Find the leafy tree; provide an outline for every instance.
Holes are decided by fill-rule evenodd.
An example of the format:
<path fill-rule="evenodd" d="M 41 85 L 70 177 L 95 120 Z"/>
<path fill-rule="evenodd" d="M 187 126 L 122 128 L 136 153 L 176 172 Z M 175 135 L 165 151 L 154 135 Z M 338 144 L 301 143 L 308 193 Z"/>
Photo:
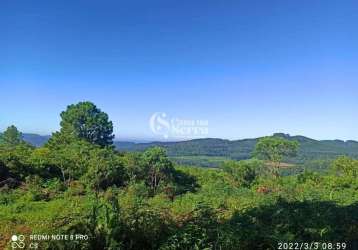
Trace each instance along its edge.
<path fill-rule="evenodd" d="M 126 177 L 125 172 L 121 158 L 117 155 L 113 149 L 109 148 L 100 148 L 92 151 L 90 155 L 89 164 L 86 176 L 87 183 L 88 183 L 96 190 L 104 190 L 109 187 L 114 185 L 118 186 L 122 186 L 125 182 Z"/>
<path fill-rule="evenodd" d="M 44 147 L 49 148 L 48 155 L 48 164 L 58 169 L 60 173 L 60 177 L 65 183 L 70 184 L 71 181 L 80 179 L 88 170 L 89 166 L 89 162 L 94 151 L 100 148 L 98 145 L 94 145 L 84 140 L 77 139 L 69 141 L 69 143 L 65 144 L 55 144 L 53 140 Z"/>
<path fill-rule="evenodd" d="M 193 176 L 180 170 L 176 169 L 175 170 L 173 174 L 173 183 L 170 185 L 168 185 L 166 192 L 170 199 L 173 201 L 176 195 L 185 194 L 183 193 L 190 192 L 194 192 L 199 188 L 199 184 L 197 183 L 197 179 Z"/>
<path fill-rule="evenodd" d="M 15 178 L 19 180 L 23 180 L 29 174 L 33 173 L 33 169 L 29 163 L 29 160 L 33 147 L 27 143 L 22 139 L 22 135 L 20 131 L 13 125 L 8 127 L 4 133 L 0 137 L 0 160 L 3 164 L 5 166 L 3 172 L 7 173 L 7 177 L 8 176 Z"/>
<path fill-rule="evenodd" d="M 50 177 L 56 177 L 56 173 L 53 173 L 54 169 L 52 169 L 51 152 L 49 148 L 43 147 L 39 147 L 41 148 L 36 148 L 32 151 L 30 156 L 28 160 L 29 164 L 34 168 L 36 173 L 41 176 L 49 178 Z M 54 174 L 54 176 L 50 175 Z M 54 170 L 57 172 L 59 171 Z"/>
<path fill-rule="evenodd" d="M 60 150 L 52 152 L 55 154 L 57 152 L 61 153 L 59 155 L 54 157 L 58 162 L 62 163 L 66 173 L 67 173 L 69 183 L 72 180 L 77 180 L 81 178 L 88 170 L 89 166 L 89 162 L 91 158 L 93 153 L 97 148 L 95 145 L 93 145 L 86 141 L 82 140 L 78 140 L 68 145 L 63 145 Z"/>
<path fill-rule="evenodd" d="M 136 152 L 129 152 L 131 153 L 126 153 L 123 157 L 124 166 L 126 170 L 126 172 L 128 176 L 129 181 L 144 180 L 145 176 L 144 177 L 145 173 L 144 174 L 141 158 L 141 154 Z"/>
<path fill-rule="evenodd" d="M 33 149 L 34 148 L 24 142 L 20 144 L 15 146 L 7 147 L 0 147 L 0 160 L 5 166 L 9 174 L 9 176 L 15 178 L 19 180 L 23 180 L 28 175 L 34 173 L 34 169 L 29 163 L 29 159 Z"/>
<path fill-rule="evenodd" d="M 262 165 L 262 161 L 256 159 L 252 159 L 250 160 L 234 161 L 232 160 L 224 162 L 221 166 L 221 169 L 223 169 L 223 171 L 228 173 L 234 180 L 242 185 L 247 187 L 250 186 L 253 181 L 254 181 L 258 174 L 259 169 Z"/>
<path fill-rule="evenodd" d="M 332 164 L 332 169 L 338 173 L 342 173 L 347 176 L 350 176 L 356 178 L 358 175 L 358 160 L 355 160 L 350 158 L 346 156 L 340 156 L 342 157 L 338 157 Z"/>
<path fill-rule="evenodd" d="M 48 141 L 46 142 L 44 146 L 52 150 L 58 150 L 62 148 L 64 146 L 62 145 L 67 145 L 77 141 L 80 139 L 76 137 L 72 134 L 63 132 L 57 132 L 59 131 L 52 133 L 52 135 Z"/>
<path fill-rule="evenodd" d="M 16 126 L 12 125 L 8 127 L 0 137 L 0 144 L 1 144 L 8 147 L 14 147 L 24 142 L 22 138 L 22 133 L 19 131 L 18 130 Z"/>
<path fill-rule="evenodd" d="M 167 183 L 171 181 L 173 177 L 174 168 L 172 162 L 168 158 L 164 149 L 159 147 L 148 148 L 143 154 L 142 157 L 142 165 L 144 170 L 146 182 L 151 189 L 154 195 L 156 193 L 160 185 L 163 185 L 163 183 Z"/>
<path fill-rule="evenodd" d="M 45 146 L 47 147 L 37 149 L 37 154 L 34 154 L 33 159 L 39 165 L 44 164 L 44 160 L 42 156 L 47 159 L 45 165 L 49 165 L 56 168 L 60 174 L 60 178 L 69 185 L 72 180 L 78 180 L 82 178 L 86 183 L 97 191 L 102 190 L 113 185 L 119 186 L 123 185 L 127 178 L 125 171 L 122 157 L 111 147 L 101 147 L 98 145 L 92 144 L 82 139 L 75 139 L 66 144 L 53 144 L 53 141 Z M 58 137 L 59 140 L 62 137 Z"/>
<path fill-rule="evenodd" d="M 80 102 L 77 104 L 68 105 L 67 109 L 60 114 L 62 120 L 60 121 L 61 129 L 60 133 L 66 135 L 65 140 L 72 136 L 77 138 L 84 139 L 91 143 L 100 145 L 101 146 L 105 146 L 112 145 L 114 136 L 113 133 L 113 124 L 109 119 L 107 114 L 103 112 L 92 103 L 90 102 Z"/>
<path fill-rule="evenodd" d="M 292 141 L 276 136 L 271 137 L 267 137 L 261 138 L 255 146 L 254 155 L 262 159 L 270 161 L 271 165 L 271 172 L 274 176 L 278 177 L 278 173 L 281 163 L 285 157 L 295 156 L 297 153 L 300 144 L 296 141 Z"/>

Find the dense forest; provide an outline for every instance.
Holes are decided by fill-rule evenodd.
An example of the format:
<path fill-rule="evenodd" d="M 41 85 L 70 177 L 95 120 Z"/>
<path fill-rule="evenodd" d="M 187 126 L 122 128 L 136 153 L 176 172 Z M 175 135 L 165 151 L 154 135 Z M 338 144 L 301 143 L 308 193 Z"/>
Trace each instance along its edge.
<path fill-rule="evenodd" d="M 113 125 L 107 114 L 90 102 L 69 105 L 61 114 L 60 130 L 54 133 L 44 145 L 35 147 L 24 140 L 20 131 L 13 125 L 1 134 L 0 141 L 0 249 L 12 249 L 11 235 L 66 234 L 70 235 L 79 234 L 89 236 L 85 239 L 50 241 L 38 240 L 38 249 L 90 249 L 167 250 L 171 249 L 226 250 L 278 249 L 281 243 L 319 243 L 315 249 L 358 249 L 358 160 L 354 159 L 358 152 L 347 153 L 335 149 L 335 145 L 331 145 L 329 161 L 311 155 L 306 168 L 285 174 L 293 165 L 286 159 L 299 159 L 307 142 L 306 138 L 278 135 L 247 141 L 245 160 L 240 160 L 241 152 L 230 146 L 230 153 L 233 157 L 218 160 L 218 168 L 205 168 L 181 165 L 168 156 L 175 156 L 168 146 L 152 145 L 137 152 L 128 152 L 114 146 Z M 199 148 L 194 143 L 186 148 L 186 144 L 180 144 L 181 150 L 195 154 Z M 213 152 L 222 146 L 218 139 L 216 147 L 208 146 Z M 25 241 L 27 250 L 31 239 L 26 237 Z M 226 156 L 213 153 L 208 155 L 217 157 Z M 346 145 L 353 142 L 337 142 Z M 311 141 L 312 145 L 318 147 L 315 141 Z"/>

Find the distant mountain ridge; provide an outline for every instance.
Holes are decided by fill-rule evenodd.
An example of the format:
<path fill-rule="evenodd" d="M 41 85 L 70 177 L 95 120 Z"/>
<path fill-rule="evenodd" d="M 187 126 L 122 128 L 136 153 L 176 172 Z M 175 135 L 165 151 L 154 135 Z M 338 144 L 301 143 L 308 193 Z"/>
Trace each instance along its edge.
<path fill-rule="evenodd" d="M 259 138 L 236 140 L 230 140 L 214 138 L 207 138 L 203 139 L 195 139 L 186 141 L 172 142 L 157 142 L 141 143 L 125 141 L 115 141 L 114 143 L 117 149 L 121 151 L 143 151 L 149 147 L 158 146 L 166 148 L 169 156 L 173 157 L 194 156 L 222 157 L 240 160 L 241 159 L 249 159 Z M 338 140 L 316 140 L 302 136 L 290 136 L 289 134 L 277 133 L 273 135 L 283 137 L 289 140 L 297 140 L 300 144 L 300 149 L 297 157 L 290 159 L 291 162 L 300 163 L 310 160 L 319 159 L 332 159 L 340 155 L 347 155 L 358 159 L 358 142 L 351 140 L 346 141 Z M 47 142 L 50 136 L 46 135 L 47 136 L 25 133 L 23 135 L 24 140 L 35 146 L 40 146 Z"/>
<path fill-rule="evenodd" d="M 23 140 L 29 143 L 34 146 L 38 147 L 42 146 L 49 140 L 51 136 L 49 135 L 40 135 L 32 133 L 22 133 L 22 136 Z M 2 133 L 0 131 L 0 137 Z"/>
<path fill-rule="evenodd" d="M 22 136 L 25 141 L 37 147 L 39 147 L 43 145 L 49 140 L 51 136 L 49 135 L 41 135 L 30 133 L 23 133 Z"/>
<path fill-rule="evenodd" d="M 141 143 L 119 142 L 115 142 L 116 147 L 120 150 L 125 151 L 142 151 L 149 147 L 156 146 L 161 146 L 166 148 L 169 156 L 175 157 L 184 156 L 211 156 L 231 158 L 239 160 L 243 159 L 247 159 L 251 157 L 255 146 L 259 138 L 236 140 L 230 140 L 211 138 L 204 139 L 196 139 L 187 141 L 175 142 L 161 142 Z M 358 142 L 351 140 L 347 141 L 337 140 L 316 140 L 302 136 L 291 136 L 287 134 L 277 133 L 273 135 L 276 136 L 283 137 L 289 140 L 297 140 L 300 144 L 300 149 L 297 157 L 290 159 L 291 162 L 300 163 L 310 160 L 319 159 L 332 159 L 342 155 L 348 155 L 355 158 L 358 158 Z"/>

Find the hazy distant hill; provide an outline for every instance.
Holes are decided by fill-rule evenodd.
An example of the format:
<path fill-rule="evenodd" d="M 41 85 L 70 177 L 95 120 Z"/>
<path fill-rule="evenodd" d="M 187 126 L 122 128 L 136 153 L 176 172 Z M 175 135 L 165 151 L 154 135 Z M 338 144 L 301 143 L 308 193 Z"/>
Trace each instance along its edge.
<path fill-rule="evenodd" d="M 240 160 L 250 158 L 255 145 L 258 139 L 229 140 L 208 138 L 206 139 L 199 139 L 177 142 L 161 142 L 139 143 L 124 141 L 115 141 L 115 145 L 119 151 L 141 151 L 153 146 L 160 146 L 166 148 L 169 156 L 176 160 L 177 162 L 186 164 L 191 163 L 206 166 L 217 166 L 220 161 L 229 158 Z M 358 159 L 358 141 L 326 140 L 316 140 L 301 136 L 293 136 L 278 133 L 274 135 L 284 137 L 290 140 L 297 140 L 300 144 L 300 150 L 298 156 L 287 160 L 294 163 L 303 163 L 311 160 L 320 159 L 332 159 L 340 155 L 348 155 Z M 23 136 L 26 141 L 36 146 L 41 146 L 51 137 L 41 135 L 24 133 Z"/>
<path fill-rule="evenodd" d="M 22 136 L 25 141 L 33 145 L 34 146 L 39 147 L 43 145 L 48 141 L 51 136 L 49 135 L 41 135 L 30 133 L 23 133 Z M 1 135 L 3 133 L 0 133 L 0 137 Z"/>
<path fill-rule="evenodd" d="M 29 143 L 37 147 L 41 146 L 46 143 L 51 136 L 47 135 L 44 136 L 42 135 L 27 133 L 23 133 L 23 139 Z"/>

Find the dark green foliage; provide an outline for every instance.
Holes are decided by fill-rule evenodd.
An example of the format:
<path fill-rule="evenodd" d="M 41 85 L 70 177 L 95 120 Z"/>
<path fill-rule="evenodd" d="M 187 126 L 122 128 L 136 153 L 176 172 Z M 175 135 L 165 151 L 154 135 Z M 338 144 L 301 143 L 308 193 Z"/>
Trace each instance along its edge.
<path fill-rule="evenodd" d="M 0 135 L 0 144 L 7 147 L 14 147 L 24 142 L 22 139 L 22 135 L 14 125 L 12 125 L 6 129 L 2 135 Z"/>
<path fill-rule="evenodd" d="M 9 176 L 9 171 L 8 169 L 2 161 L 0 161 L 0 181 L 2 181 L 8 178 Z"/>
<path fill-rule="evenodd" d="M 0 136 L 0 171 L 2 175 L 0 179 L 5 179 L 11 177 L 20 180 L 24 180 L 24 177 L 34 172 L 33 168 L 28 164 L 28 160 L 32 150 L 34 148 L 22 140 L 22 135 L 20 131 L 18 131 L 16 127 L 12 125 L 13 126 L 8 127 L 6 131 Z"/>
<path fill-rule="evenodd" d="M 240 185 L 247 187 L 249 187 L 251 184 L 256 178 L 260 171 L 263 166 L 263 162 L 259 160 L 255 159 L 251 159 L 253 160 L 232 161 L 228 161 L 224 162 L 221 166 L 221 169 L 227 173 Z"/>
<path fill-rule="evenodd" d="M 188 192 L 194 192 L 200 187 L 197 182 L 197 179 L 193 176 L 189 175 L 186 173 L 180 170 L 176 170 L 176 168 L 173 174 L 173 178 L 174 190 L 175 188 L 174 194 L 177 195 L 182 194 Z"/>
<path fill-rule="evenodd" d="M 111 121 L 109 121 L 108 115 L 96 107 L 93 103 L 89 102 L 80 102 L 77 104 L 73 104 L 68 106 L 66 110 L 61 113 L 61 133 L 71 135 L 78 138 L 86 140 L 91 143 L 97 144 L 103 146 L 112 145 L 114 136 L 113 133 L 113 125 Z"/>
<path fill-rule="evenodd" d="M 358 203 L 345 207 L 339 206 L 333 202 L 323 201 L 319 201 L 289 202 L 280 198 L 275 204 L 270 205 L 266 205 L 252 209 L 242 214 L 238 213 L 231 218 L 229 223 L 237 230 L 242 249 L 277 249 L 278 242 L 344 242 L 348 243 L 358 239 Z"/>
<path fill-rule="evenodd" d="M 120 186 L 124 185 L 125 181 L 126 175 L 121 158 L 116 154 L 112 148 L 100 148 L 91 152 L 90 158 L 88 162 L 88 169 L 85 177 L 87 181 L 91 186 L 93 188 L 97 190 L 104 190 L 111 186 Z"/>
<path fill-rule="evenodd" d="M 11 177 L 19 180 L 23 180 L 27 176 L 34 173 L 34 168 L 30 165 L 28 161 L 30 157 L 31 153 L 33 149 L 32 147 L 25 143 L 21 143 L 10 147 L 4 146 L 0 146 L 0 160 L 3 165 L 3 173 L 7 173 L 7 177 Z"/>

